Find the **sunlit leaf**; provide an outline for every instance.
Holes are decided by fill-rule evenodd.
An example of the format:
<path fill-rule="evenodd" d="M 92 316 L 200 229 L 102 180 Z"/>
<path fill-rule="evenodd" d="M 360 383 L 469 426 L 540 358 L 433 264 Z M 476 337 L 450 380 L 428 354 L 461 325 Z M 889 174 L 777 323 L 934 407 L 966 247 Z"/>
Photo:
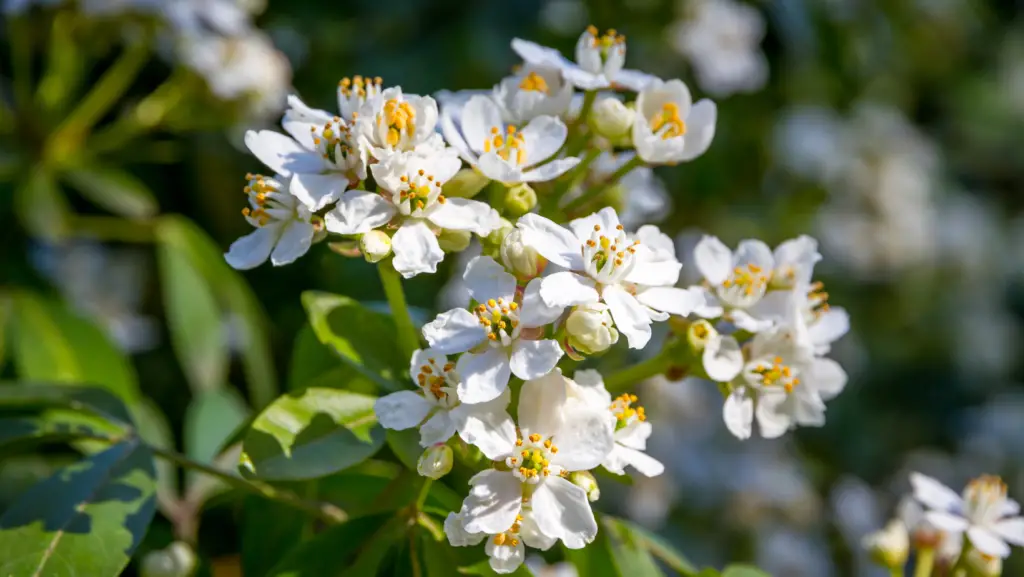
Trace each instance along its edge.
<path fill-rule="evenodd" d="M 656 577 L 664 574 L 658 567 L 650 551 L 643 546 L 643 542 L 631 531 L 629 527 L 619 520 L 608 516 L 601 516 L 601 531 L 605 532 L 614 565 L 618 569 L 620 575 L 634 577 Z"/>
<path fill-rule="evenodd" d="M 121 427 L 130 427 L 132 423 L 131 417 L 123 402 L 107 390 L 98 388 L 71 386 L 45 383 L 23 382 L 21 383 L 0 383 L 0 408 L 19 409 L 64 408 L 76 411 L 84 411 L 102 418 Z"/>

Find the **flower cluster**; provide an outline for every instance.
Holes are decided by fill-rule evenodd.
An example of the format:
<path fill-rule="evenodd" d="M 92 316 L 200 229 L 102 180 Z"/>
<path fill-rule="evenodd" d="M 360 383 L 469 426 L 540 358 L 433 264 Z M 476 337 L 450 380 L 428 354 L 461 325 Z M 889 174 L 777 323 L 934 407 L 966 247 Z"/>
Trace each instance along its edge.
<path fill-rule="evenodd" d="M 461 276 L 463 300 L 422 327 L 422 347 L 411 354 L 409 373 L 414 388 L 381 397 L 374 408 L 381 426 L 396 430 L 418 429 L 423 450 L 418 473 L 436 480 L 450 471 L 456 458 L 479 469 L 478 453 L 491 464 L 474 475 L 461 509 L 446 518 L 445 531 L 453 547 L 483 542 L 493 570 L 507 574 L 523 564 L 526 546 L 544 550 L 561 541 L 566 548 L 579 549 L 595 539 L 598 527 L 590 505 L 600 494 L 592 469 L 600 467 L 620 476 L 629 468 L 649 477 L 662 474 L 662 464 L 644 452 L 653 428 L 636 396 L 625 391 L 638 380 L 675 368 L 719 382 L 725 394 L 725 420 L 737 437 L 750 437 L 755 413 L 764 437 L 777 437 L 796 425 L 821 425 L 825 399 L 840 393 L 846 374 L 823 354 L 847 330 L 845 312 L 827 306 L 827 295 L 810 278 L 819 257 L 814 240 L 802 236 L 771 251 L 760 241 L 744 241 L 735 255 L 717 239 L 706 237 L 694 255 L 705 283 L 679 288 L 681 266 L 672 239 L 654 225 L 634 226 L 665 206 L 650 167 L 689 161 L 706 152 L 714 136 L 717 110 L 708 99 L 693 104 L 687 85 L 623 68 L 627 42 L 621 34 L 588 28 L 578 39 L 574 63 L 553 50 L 517 38 L 511 45 L 525 63 L 491 90 L 448 93 L 438 97 L 408 95 L 376 78 L 354 77 L 338 84 L 338 114 L 312 109 L 293 96 L 279 131 L 248 132 L 245 144 L 274 174 L 248 176 L 246 218 L 257 230 L 233 244 L 226 257 L 236 269 L 292 262 L 329 233 L 341 236 L 332 249 L 392 268 L 406 278 L 435 271 L 447 253 L 465 251 L 476 234 L 482 254 L 471 259 Z M 656 341 L 653 324 L 667 322 L 670 334 L 650 361 L 651 371 L 605 381 L 596 370 L 578 370 L 566 377 L 572 363 L 603 354 L 622 340 L 624 348 L 641 350 Z"/>

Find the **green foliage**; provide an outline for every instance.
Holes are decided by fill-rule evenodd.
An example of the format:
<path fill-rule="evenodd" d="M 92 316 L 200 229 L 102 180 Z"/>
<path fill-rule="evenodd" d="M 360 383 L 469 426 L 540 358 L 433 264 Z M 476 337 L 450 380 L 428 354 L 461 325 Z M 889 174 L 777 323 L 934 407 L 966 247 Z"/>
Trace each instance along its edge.
<path fill-rule="evenodd" d="M 127 218 L 140 219 L 154 216 L 158 210 L 158 204 L 151 191 L 139 180 L 128 172 L 119 169 L 94 166 L 82 166 L 71 169 L 64 173 L 63 177 L 89 200 L 113 213 Z"/>
<path fill-rule="evenodd" d="M 237 428 L 245 422 L 250 410 L 234 389 L 206 390 L 193 398 L 186 411 L 184 429 L 184 440 L 185 454 L 194 461 L 205 464 L 211 464 L 224 448 L 225 442 Z M 195 472 L 189 471 L 189 485 L 194 483 Z"/>
<path fill-rule="evenodd" d="M 372 535 L 376 537 L 378 532 L 387 527 L 389 537 L 394 529 L 393 517 L 386 515 L 376 515 L 352 519 L 322 532 L 315 537 L 302 543 L 293 550 L 267 573 L 268 577 L 339 577 L 346 574 L 347 568 L 351 567 L 363 552 L 361 548 L 363 544 L 371 542 L 367 536 Z"/>

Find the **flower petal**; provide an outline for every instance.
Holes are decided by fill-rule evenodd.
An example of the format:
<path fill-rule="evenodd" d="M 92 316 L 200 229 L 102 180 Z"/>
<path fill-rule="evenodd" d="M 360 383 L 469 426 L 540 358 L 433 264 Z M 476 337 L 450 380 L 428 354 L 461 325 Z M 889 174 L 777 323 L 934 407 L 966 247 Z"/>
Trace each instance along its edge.
<path fill-rule="evenodd" d="M 664 472 L 664 465 L 659 461 L 641 451 L 620 445 L 617 445 L 613 450 L 616 459 L 627 466 L 631 466 L 641 474 L 647 477 L 654 477 L 660 475 Z"/>
<path fill-rule="evenodd" d="M 1007 541 L 1018 546 L 1024 546 L 1024 518 L 1020 517 L 1006 519 L 996 522 L 993 528 L 994 532 Z"/>
<path fill-rule="evenodd" d="M 531 213 L 520 217 L 516 225 L 522 232 L 522 241 L 533 248 L 542 256 L 554 264 L 570 270 L 583 270 L 582 245 L 576 236 L 567 229 L 544 217 Z"/>
<path fill-rule="evenodd" d="M 542 377 L 526 381 L 521 388 L 517 409 L 518 421 L 523 435 L 535 433 L 547 436 L 552 435 L 561 428 L 564 418 L 564 408 L 567 401 L 567 391 L 566 380 L 560 370 L 556 369 Z"/>
<path fill-rule="evenodd" d="M 554 444 L 558 446 L 559 452 L 552 456 L 552 462 L 570 471 L 584 471 L 598 466 L 615 446 L 614 437 L 615 417 L 607 408 L 597 409 L 591 407 L 584 401 L 570 399 L 564 409 L 563 422 L 554 436 Z"/>
<path fill-rule="evenodd" d="M 442 444 L 448 441 L 456 432 L 456 426 L 454 421 L 451 417 L 449 411 L 443 410 L 438 410 L 424 423 L 420 426 L 420 446 L 426 448 L 438 444 Z"/>
<path fill-rule="evenodd" d="M 614 75 L 613 83 L 634 92 L 638 93 L 642 91 L 650 84 L 659 78 L 638 70 L 626 69 L 621 69 Z"/>
<path fill-rule="evenodd" d="M 831 307 L 822 314 L 813 323 L 808 326 L 808 337 L 815 346 L 817 354 L 823 354 L 828 352 L 831 343 L 839 339 L 849 331 L 850 327 L 849 315 L 843 307 Z"/>
<path fill-rule="evenodd" d="M 523 510 L 522 515 L 523 519 L 520 523 L 520 529 L 519 533 L 524 543 L 531 548 L 542 550 L 546 550 L 550 548 L 557 542 L 558 538 L 544 534 L 537 525 L 531 510 Z M 560 577 L 556 575 L 552 577 Z"/>
<path fill-rule="evenodd" d="M 482 202 L 463 198 L 449 198 L 443 203 L 435 204 L 427 214 L 427 218 L 436 225 L 444 229 L 462 231 L 467 230 L 482 236 L 486 236 L 501 225 L 501 218 L 498 212 L 487 204 Z"/>
<path fill-rule="evenodd" d="M 476 474 L 469 482 L 472 488 L 463 503 L 461 513 L 465 531 L 472 533 L 498 534 L 507 530 L 515 520 L 521 509 L 522 489 L 521 482 L 512 473 L 489 469 Z"/>
<path fill-rule="evenodd" d="M 475 257 L 469 262 L 463 275 L 463 280 L 472 298 L 481 303 L 485 303 L 489 299 L 502 299 L 511 303 L 515 295 L 516 283 L 515 277 L 507 272 L 504 267 L 488 256 L 482 255 Z"/>
<path fill-rule="evenodd" d="M 576 157 L 569 157 L 567 158 L 557 159 L 532 169 L 525 171 L 517 181 L 524 182 L 544 182 L 552 180 L 562 175 L 576 166 L 581 160 Z"/>
<path fill-rule="evenodd" d="M 284 224 L 283 229 L 271 256 L 271 261 L 274 266 L 282 266 L 290 263 L 307 253 L 311 246 L 315 231 L 312 224 L 299 221 L 292 221 Z"/>
<path fill-rule="evenodd" d="M 338 174 L 321 174 L 302 173 L 293 175 L 289 185 L 289 192 L 312 212 L 317 212 L 339 199 L 349 186 L 348 179 Z"/>
<path fill-rule="evenodd" d="M 831 359 L 825 358 L 815 358 L 812 364 L 810 374 L 807 378 L 809 384 L 815 388 L 823 400 L 829 400 L 837 396 L 843 389 L 847 382 L 847 374 L 840 364 Z"/>
<path fill-rule="evenodd" d="M 733 264 L 736 266 L 745 266 L 752 263 L 766 273 L 774 269 L 774 257 L 769 247 L 762 241 L 754 239 L 748 239 L 740 242 L 734 255 L 734 260 Z"/>
<path fill-rule="evenodd" d="M 540 290 L 543 279 L 539 277 L 531 280 L 524 289 L 522 306 L 520 310 L 520 321 L 524 328 L 537 328 L 551 323 L 558 319 L 564 311 L 564 307 L 552 307 L 543 302 L 540 296 Z"/>
<path fill-rule="evenodd" d="M 327 230 L 334 233 L 347 235 L 364 233 L 388 223 L 398 211 L 393 204 L 378 194 L 365 191 L 354 190 L 343 194 L 335 207 L 325 215 L 325 223 Z"/>
<path fill-rule="evenodd" d="M 795 284 L 805 284 L 811 282 L 814 266 L 822 257 L 818 250 L 818 243 L 813 237 L 802 235 L 796 238 L 785 241 L 777 246 L 773 253 L 776 270 L 786 274 L 790 281 Z"/>
<path fill-rule="evenodd" d="M 501 349 L 488 347 L 486 351 L 479 354 L 469 353 L 463 354 L 457 362 L 456 371 L 462 379 L 457 388 L 460 401 L 468 404 L 488 402 L 498 397 L 507 387 L 510 376 L 510 368 L 507 353 Z"/>
<path fill-rule="evenodd" d="M 444 254 L 435 235 L 425 223 L 421 221 L 407 222 L 393 235 L 392 246 L 394 252 L 393 265 L 398 272 L 405 278 L 410 278 L 421 273 L 436 273 L 437 264 L 443 260 Z"/>
<path fill-rule="evenodd" d="M 552 371 L 564 353 L 557 341 L 549 339 L 543 340 L 525 340 L 519 339 L 514 343 L 512 353 L 510 357 L 511 372 L 524 381 L 539 378 Z"/>
<path fill-rule="evenodd" d="M 680 161 L 690 161 L 706 152 L 715 136 L 717 117 L 717 108 L 714 102 L 707 99 L 703 99 L 695 104 L 686 120 L 687 132 L 684 138 L 684 146 L 680 157 Z"/>
<path fill-rule="evenodd" d="M 544 115 L 536 117 L 527 124 L 519 133 L 525 141 L 526 151 L 525 165 L 533 166 L 555 154 L 562 146 L 566 139 L 568 130 L 565 124 L 557 117 Z"/>
<path fill-rule="evenodd" d="M 461 133 L 455 119 L 455 111 L 457 104 L 442 106 L 440 122 L 443 137 L 447 141 L 450 146 L 456 150 L 462 159 L 471 165 L 475 165 L 477 161 L 477 154 L 473 148 L 466 142 Z"/>
<path fill-rule="evenodd" d="M 608 305 L 610 313 L 618 330 L 627 337 L 629 347 L 635 349 L 643 349 L 651 338 L 651 319 L 642 305 L 638 302 L 636 298 L 617 285 L 605 287 L 601 299 Z"/>
<path fill-rule="evenodd" d="M 761 393 L 755 406 L 755 414 L 759 427 L 760 433 L 763 438 L 770 439 L 781 437 L 793 426 L 793 419 L 789 412 L 783 409 L 789 399 L 784 391 L 772 391 L 765 393 Z"/>
<path fill-rule="evenodd" d="M 531 498 L 534 520 L 542 533 L 560 538 L 568 549 L 581 549 L 596 538 L 598 527 L 584 490 L 561 477 L 553 476 L 546 478 L 538 484 Z"/>
<path fill-rule="evenodd" d="M 440 314 L 432 321 L 423 326 L 422 333 L 432 349 L 444 354 L 452 354 L 467 351 L 487 340 L 486 331 L 481 325 L 477 316 L 464 309 L 458 308 Z"/>
<path fill-rule="evenodd" d="M 735 391 L 727 397 L 723 406 L 723 419 L 728 430 L 739 439 L 744 440 L 749 439 L 752 434 L 752 428 L 754 416 L 754 404 L 752 399 L 748 396 L 739 391 Z"/>
<path fill-rule="evenodd" d="M 933 478 L 913 471 L 909 478 L 912 486 L 915 499 L 930 508 L 940 511 L 949 511 L 961 509 L 963 503 L 961 497 L 954 491 Z"/>
<path fill-rule="evenodd" d="M 554 49 L 542 46 L 534 42 L 517 38 L 514 38 L 511 42 L 512 49 L 527 63 L 536 66 L 541 66 L 560 69 L 564 67 L 573 65 L 560 52 Z"/>
<path fill-rule="evenodd" d="M 476 167 L 483 175 L 491 179 L 502 183 L 511 184 L 523 181 L 523 172 L 498 156 L 496 153 L 491 152 L 489 153 L 483 153 L 477 160 Z"/>
<path fill-rule="evenodd" d="M 404 430 L 420 425 L 433 406 L 421 395 L 412 391 L 399 391 L 377 399 L 374 409 L 381 426 L 394 430 Z"/>
<path fill-rule="evenodd" d="M 447 537 L 450 545 L 457 547 L 472 546 L 478 545 L 487 536 L 482 533 L 470 533 L 465 530 L 462 516 L 451 511 L 445 520 L 443 527 L 444 533 Z"/>
<path fill-rule="evenodd" d="M 991 556 L 1002 558 L 1009 556 L 1010 552 L 1010 547 L 999 535 L 987 528 L 976 526 L 972 526 L 966 530 L 967 534 L 975 548 L 982 553 Z M 935 512 L 926 513 L 926 517 L 930 522 Z"/>
<path fill-rule="evenodd" d="M 719 285 L 731 276 L 733 265 L 732 251 L 715 236 L 705 235 L 694 249 L 693 256 L 697 267 L 706 280 L 713 285 Z"/>
<path fill-rule="evenodd" d="M 600 226 L 603 231 L 615 231 L 617 227 L 620 223 L 619 218 L 614 208 L 610 207 L 605 207 L 598 211 L 589 215 L 572 220 L 569 224 L 569 228 L 577 238 L 579 243 L 584 243 L 591 238 L 596 226 Z"/>
<path fill-rule="evenodd" d="M 277 132 L 268 130 L 254 131 L 246 131 L 244 139 L 247 148 L 263 163 L 281 176 L 289 176 L 295 173 L 319 173 L 324 167 L 323 159 L 317 153 L 304 149 L 293 139 Z"/>
<path fill-rule="evenodd" d="M 649 287 L 637 292 L 636 298 L 642 304 L 662 312 L 685 317 L 692 313 L 701 300 L 700 296 L 692 290 L 673 287 Z"/>
<path fill-rule="evenodd" d="M 466 103 L 461 112 L 461 121 L 462 135 L 470 148 L 479 154 L 484 148 L 484 142 L 490 142 L 494 137 L 492 128 L 498 128 L 501 134 L 505 133 L 500 108 L 489 96 L 477 95 L 471 97 Z"/>
<path fill-rule="evenodd" d="M 525 558 L 525 546 L 522 541 L 517 540 L 498 545 L 492 540 L 488 540 L 485 546 L 485 550 L 489 557 L 489 566 L 496 574 L 507 574 L 515 572 L 522 564 Z"/>
<path fill-rule="evenodd" d="M 670 260 L 638 260 L 624 280 L 638 285 L 654 287 L 667 287 L 677 284 L 682 267 L 682 264 L 672 259 Z M 645 250 L 649 252 L 641 243 L 638 253 Z"/>
<path fill-rule="evenodd" d="M 718 382 L 730 382 L 740 373 L 744 364 L 742 349 L 733 336 L 718 335 L 708 340 L 702 354 L 703 367 L 709 378 Z"/>
<path fill-rule="evenodd" d="M 549 275 L 541 280 L 540 287 L 540 297 L 547 306 L 563 308 L 597 301 L 600 297 L 594 286 L 594 281 L 573 272 L 564 271 Z"/>
<path fill-rule="evenodd" d="M 225 255 L 226 260 L 231 267 L 240 270 L 247 270 L 257 267 L 268 259 L 282 231 L 281 225 L 257 228 L 249 234 L 234 241 Z"/>
<path fill-rule="evenodd" d="M 452 413 L 457 422 L 459 435 L 466 443 L 476 446 L 488 459 L 499 460 L 511 454 L 515 449 L 516 433 L 515 424 L 507 412 L 506 408 L 510 395 L 507 388 L 498 398 L 491 402 L 476 404 L 462 404 L 455 408 Z"/>
<path fill-rule="evenodd" d="M 653 427 L 649 421 L 634 421 L 625 427 L 616 430 L 614 436 L 616 444 L 624 446 L 641 451 L 646 450 L 647 440 L 653 432 Z"/>

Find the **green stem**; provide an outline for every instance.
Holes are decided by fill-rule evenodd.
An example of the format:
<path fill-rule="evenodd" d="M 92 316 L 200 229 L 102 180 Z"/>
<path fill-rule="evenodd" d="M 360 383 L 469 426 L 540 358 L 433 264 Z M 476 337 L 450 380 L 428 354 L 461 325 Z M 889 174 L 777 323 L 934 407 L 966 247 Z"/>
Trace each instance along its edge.
<path fill-rule="evenodd" d="M 923 549 L 918 552 L 915 564 L 914 577 L 930 577 L 933 569 L 935 553 L 935 549 Z"/>
<path fill-rule="evenodd" d="M 973 546 L 969 539 L 965 535 L 960 553 L 954 566 L 950 571 L 950 576 L 955 577 L 959 572 L 968 573 L 968 557 L 973 548 Z"/>
<path fill-rule="evenodd" d="M 567 215 L 571 215 L 576 210 L 582 207 L 596 198 L 603 192 L 614 185 L 623 177 L 634 169 L 643 165 L 644 161 L 638 156 L 635 156 L 627 162 L 601 183 L 596 184 L 585 191 L 566 205 L 564 210 Z"/>
<path fill-rule="evenodd" d="M 420 345 L 419 337 L 410 315 L 401 282 L 401 276 L 394 268 L 392 261 L 388 259 L 379 263 L 378 270 L 387 300 L 396 326 L 398 342 L 405 356 L 410 359 Z"/>
<path fill-rule="evenodd" d="M 656 356 L 610 375 L 604 380 L 605 388 L 614 396 L 627 390 L 638 382 L 664 372 L 670 366 L 670 356 L 664 350 Z"/>
<path fill-rule="evenodd" d="M 433 480 L 429 478 L 424 478 L 424 482 L 417 497 L 414 507 L 417 513 L 422 509 L 428 496 Z"/>
<path fill-rule="evenodd" d="M 584 98 L 581 109 L 579 114 L 569 127 L 570 131 L 586 123 L 589 115 L 597 96 L 597 90 L 591 90 L 584 93 Z"/>

